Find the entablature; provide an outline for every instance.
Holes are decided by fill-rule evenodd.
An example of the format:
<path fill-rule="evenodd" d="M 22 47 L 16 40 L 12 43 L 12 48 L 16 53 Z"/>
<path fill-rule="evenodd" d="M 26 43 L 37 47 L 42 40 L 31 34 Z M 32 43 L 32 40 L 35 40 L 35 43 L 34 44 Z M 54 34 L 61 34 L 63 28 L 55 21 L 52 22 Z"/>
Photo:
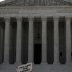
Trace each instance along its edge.
<path fill-rule="evenodd" d="M 10 6 L 12 7 L 7 6 L 5 7 L 0 7 L 0 16 L 4 16 L 2 17 L 7 16 L 28 16 L 26 17 L 33 16 L 33 17 L 36 16 L 44 16 L 42 17 L 47 16 L 72 16 L 72 6 Z"/>

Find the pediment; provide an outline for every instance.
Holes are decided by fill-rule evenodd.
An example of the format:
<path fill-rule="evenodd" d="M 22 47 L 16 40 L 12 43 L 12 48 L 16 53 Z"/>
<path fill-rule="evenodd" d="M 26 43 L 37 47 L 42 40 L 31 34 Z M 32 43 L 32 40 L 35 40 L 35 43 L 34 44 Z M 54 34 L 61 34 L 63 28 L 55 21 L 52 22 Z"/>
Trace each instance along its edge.
<path fill-rule="evenodd" d="M 60 6 L 64 5 L 71 6 L 72 4 L 72 3 L 67 1 L 61 0 L 48 0 L 40 1 L 42 0 L 38 1 L 40 0 L 36 0 L 32 2 L 29 1 L 27 4 L 27 2 L 23 2 L 13 1 L 2 3 L 0 3 L 0 6 Z M 27 1 L 28 0 L 26 0 L 26 1 Z"/>

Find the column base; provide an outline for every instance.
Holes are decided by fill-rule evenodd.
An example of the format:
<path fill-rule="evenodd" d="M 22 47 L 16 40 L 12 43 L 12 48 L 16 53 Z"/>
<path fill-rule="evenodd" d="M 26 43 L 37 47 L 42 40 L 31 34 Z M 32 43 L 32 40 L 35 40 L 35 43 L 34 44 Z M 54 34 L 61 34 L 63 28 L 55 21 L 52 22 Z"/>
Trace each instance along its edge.
<path fill-rule="evenodd" d="M 68 63 L 68 65 L 72 64 L 72 62 L 66 62 L 67 65 Z"/>
<path fill-rule="evenodd" d="M 16 67 L 17 66 L 23 65 L 20 63 L 15 63 Z"/>
<path fill-rule="evenodd" d="M 59 62 L 55 62 L 52 64 L 56 65 L 61 64 Z"/>
<path fill-rule="evenodd" d="M 49 64 L 47 62 L 43 62 L 40 64 Z"/>

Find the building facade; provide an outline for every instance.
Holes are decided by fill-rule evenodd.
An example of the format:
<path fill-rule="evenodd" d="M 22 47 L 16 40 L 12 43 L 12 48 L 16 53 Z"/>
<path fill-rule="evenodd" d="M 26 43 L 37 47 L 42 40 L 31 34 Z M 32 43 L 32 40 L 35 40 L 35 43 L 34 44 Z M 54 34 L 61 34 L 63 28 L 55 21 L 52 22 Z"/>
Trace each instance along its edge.
<path fill-rule="evenodd" d="M 25 64 L 31 62 L 33 63 L 33 72 L 71 72 L 72 70 L 72 7 L 70 2 L 67 2 L 62 0 L 56 1 L 58 0 L 36 0 L 31 2 L 28 0 L 24 0 L 20 3 L 19 1 L 15 1 L 7 3 L 4 3 L 0 4 L 1 8 L 0 6 L 0 72 L 16 72 L 16 67 L 22 64 Z"/>

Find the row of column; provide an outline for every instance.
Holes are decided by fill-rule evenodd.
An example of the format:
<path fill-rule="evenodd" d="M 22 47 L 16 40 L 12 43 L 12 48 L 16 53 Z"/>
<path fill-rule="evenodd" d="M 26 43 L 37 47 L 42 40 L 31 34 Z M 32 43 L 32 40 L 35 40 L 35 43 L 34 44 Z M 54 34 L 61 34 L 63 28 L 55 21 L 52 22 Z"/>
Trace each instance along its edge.
<path fill-rule="evenodd" d="M 59 18 L 58 17 L 54 17 L 54 64 L 59 64 L 59 30 L 58 32 L 59 28 L 58 30 Z M 70 27 L 71 29 L 70 24 L 71 18 L 70 17 L 66 17 L 66 63 L 71 63 L 71 30 Z M 17 64 L 21 64 L 21 34 L 22 30 L 21 32 L 22 28 L 22 23 L 21 25 L 22 21 L 22 19 L 23 18 L 19 17 L 17 19 L 17 38 L 16 36 L 17 40 L 16 44 L 17 42 L 16 47 L 16 62 Z M 47 38 L 46 40 L 47 36 L 46 38 L 47 34 L 46 36 L 46 30 L 47 26 L 46 28 L 47 20 L 47 18 L 45 17 L 43 18 L 42 19 L 42 63 L 46 63 L 47 61 L 47 52 L 46 54 L 47 50 L 47 40 L 46 42 Z M 4 51 L 4 63 L 8 63 L 9 61 L 9 38 L 10 24 L 10 18 L 5 18 L 5 39 L 4 43 L 5 41 L 4 45 L 5 43 L 4 48 L 5 48 Z M 33 19 L 31 16 L 29 19 L 29 33 L 28 48 L 28 62 L 33 62 L 33 50 L 34 52 L 33 48 L 34 50 L 33 45 Z"/>

